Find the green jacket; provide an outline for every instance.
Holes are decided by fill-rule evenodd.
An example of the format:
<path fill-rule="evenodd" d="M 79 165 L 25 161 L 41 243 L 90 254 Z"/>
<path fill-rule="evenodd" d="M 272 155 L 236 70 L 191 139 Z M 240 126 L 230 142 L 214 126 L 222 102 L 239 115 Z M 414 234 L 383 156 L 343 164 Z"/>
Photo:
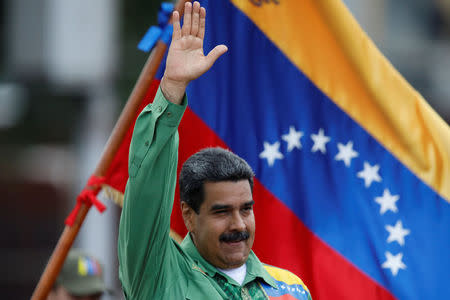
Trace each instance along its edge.
<path fill-rule="evenodd" d="M 185 97 L 182 105 L 176 105 L 166 100 L 159 88 L 154 102 L 146 107 L 137 119 L 130 148 L 129 163 L 129 176 L 124 197 L 124 204 L 121 216 L 118 241 L 119 275 L 126 299 L 228 299 L 232 298 L 251 299 L 270 299 L 266 291 L 278 292 L 286 288 L 280 286 L 280 279 L 290 278 L 289 286 L 302 289 L 306 297 L 297 299 L 310 299 L 309 293 L 299 278 L 287 271 L 262 264 L 252 251 L 247 261 L 247 272 L 243 285 L 239 286 L 236 282 L 210 264 L 200 255 L 188 234 L 180 245 L 169 237 L 170 221 L 176 183 L 179 138 L 177 129 L 187 105 L 187 98 Z"/>

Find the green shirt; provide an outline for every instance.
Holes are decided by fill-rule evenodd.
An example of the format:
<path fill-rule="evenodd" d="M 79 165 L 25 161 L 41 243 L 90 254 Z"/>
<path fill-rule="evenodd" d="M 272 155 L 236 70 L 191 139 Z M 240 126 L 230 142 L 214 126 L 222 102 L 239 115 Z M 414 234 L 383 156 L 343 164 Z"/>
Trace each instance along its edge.
<path fill-rule="evenodd" d="M 252 251 L 247 261 L 247 273 L 242 286 L 207 262 L 199 253 L 188 234 L 180 245 L 169 237 L 170 221 L 176 183 L 179 138 L 177 129 L 187 105 L 187 98 L 185 97 L 182 105 L 176 105 L 166 100 L 159 88 L 154 102 L 146 107 L 139 116 L 136 122 L 130 147 L 129 164 L 129 176 L 124 197 L 124 204 L 121 216 L 118 241 L 119 275 L 126 299 L 270 299 L 265 290 L 278 291 L 280 284 L 276 275 L 286 271 L 263 265 Z M 295 279 L 290 283 L 302 287 L 307 291 L 300 279 L 291 273 L 282 273 Z"/>

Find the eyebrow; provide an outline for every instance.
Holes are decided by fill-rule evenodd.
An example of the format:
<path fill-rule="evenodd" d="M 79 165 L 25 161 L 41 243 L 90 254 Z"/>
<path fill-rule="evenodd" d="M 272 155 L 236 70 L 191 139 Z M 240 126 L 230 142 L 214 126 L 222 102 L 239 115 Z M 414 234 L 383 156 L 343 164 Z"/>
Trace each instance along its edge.
<path fill-rule="evenodd" d="M 229 205 L 216 204 L 211 207 L 210 211 L 225 210 L 231 209 L 232 207 L 233 206 Z M 253 200 L 251 200 L 241 205 L 241 207 L 245 207 L 254 205 L 255 201 Z"/>
<path fill-rule="evenodd" d="M 253 206 L 255 202 L 256 201 L 253 200 L 249 201 L 243 204 L 241 207 L 252 206 Z"/>

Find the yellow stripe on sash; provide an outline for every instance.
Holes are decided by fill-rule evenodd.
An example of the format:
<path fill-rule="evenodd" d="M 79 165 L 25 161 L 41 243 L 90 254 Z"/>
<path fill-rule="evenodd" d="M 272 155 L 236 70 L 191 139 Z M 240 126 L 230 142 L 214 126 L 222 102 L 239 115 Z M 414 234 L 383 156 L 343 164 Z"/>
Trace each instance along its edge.
<path fill-rule="evenodd" d="M 301 285 L 305 290 L 309 292 L 308 288 L 307 287 L 300 278 L 291 272 L 283 269 L 267 265 L 264 265 L 264 267 L 269 274 L 277 281 L 281 281 L 289 285 Z"/>

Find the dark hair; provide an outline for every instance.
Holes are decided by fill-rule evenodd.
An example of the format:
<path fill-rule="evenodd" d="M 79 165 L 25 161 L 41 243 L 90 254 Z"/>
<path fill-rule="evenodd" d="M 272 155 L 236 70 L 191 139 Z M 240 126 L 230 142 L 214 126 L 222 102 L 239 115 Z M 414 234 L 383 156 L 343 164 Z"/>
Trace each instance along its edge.
<path fill-rule="evenodd" d="M 254 172 L 245 160 L 230 151 L 217 147 L 213 148 L 206 148 L 189 157 L 183 165 L 179 176 L 180 196 L 180 200 L 185 202 L 198 214 L 203 201 L 204 191 L 203 187 L 205 182 L 236 181 L 247 179 L 250 185 L 251 191 L 253 191 L 253 182 Z"/>

